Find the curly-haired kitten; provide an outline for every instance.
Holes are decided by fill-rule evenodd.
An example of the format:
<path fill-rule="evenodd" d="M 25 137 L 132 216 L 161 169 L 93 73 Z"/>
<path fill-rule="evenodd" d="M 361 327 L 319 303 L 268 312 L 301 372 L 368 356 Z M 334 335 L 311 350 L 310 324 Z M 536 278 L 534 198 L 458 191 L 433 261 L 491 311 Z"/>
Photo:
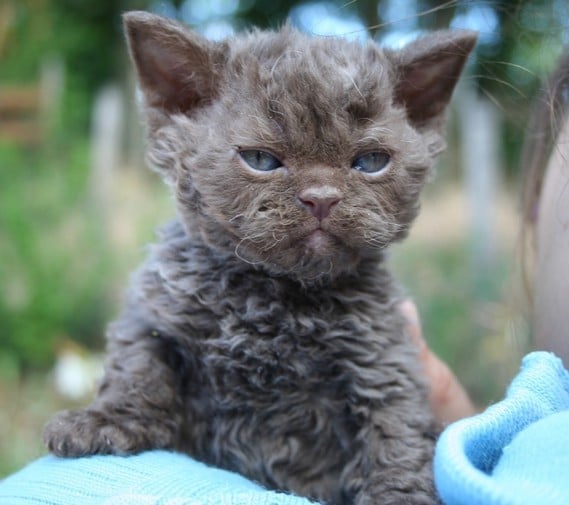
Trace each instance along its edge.
<path fill-rule="evenodd" d="M 398 51 L 332 38 L 310 38 L 288 27 L 276 32 L 254 32 L 217 43 L 206 40 L 176 23 L 144 12 L 125 15 L 126 34 L 144 98 L 148 130 L 148 162 L 161 173 L 175 195 L 180 218 L 164 228 L 145 265 L 136 274 L 121 318 L 110 327 L 106 372 L 95 401 L 87 409 L 60 413 L 46 426 L 45 441 L 55 455 L 72 456 L 100 453 L 128 454 L 158 447 L 182 451 L 208 463 L 233 470 L 275 489 L 287 490 L 332 504 L 424 504 L 436 502 L 431 475 L 434 425 L 415 349 L 404 331 L 404 322 L 398 311 L 398 290 L 385 265 L 385 248 L 404 237 L 418 209 L 418 195 L 437 155 L 444 149 L 444 112 L 475 37 L 472 33 L 441 32 L 426 36 Z"/>

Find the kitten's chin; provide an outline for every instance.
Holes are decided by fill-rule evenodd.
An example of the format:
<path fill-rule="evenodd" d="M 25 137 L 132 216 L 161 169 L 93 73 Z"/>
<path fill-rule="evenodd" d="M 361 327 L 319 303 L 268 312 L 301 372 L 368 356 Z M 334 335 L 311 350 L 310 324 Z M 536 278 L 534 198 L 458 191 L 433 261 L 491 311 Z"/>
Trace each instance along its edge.
<path fill-rule="evenodd" d="M 229 234 L 226 228 L 223 233 L 219 233 L 219 228 L 202 230 L 202 238 L 208 246 L 222 254 L 230 254 L 243 263 L 263 270 L 274 276 L 287 277 L 304 285 L 320 285 L 332 282 L 340 276 L 354 270 L 360 262 L 362 251 L 347 244 L 328 231 L 319 228 L 308 231 L 304 230 L 297 233 L 292 233 L 282 239 L 270 244 L 266 242 L 241 239 L 235 235 Z"/>
<path fill-rule="evenodd" d="M 274 275 L 285 276 L 306 285 L 325 284 L 354 269 L 359 262 L 360 258 L 356 250 L 348 247 L 333 235 L 325 231 L 318 229 L 278 250 L 273 250 L 260 254 L 264 268 Z"/>

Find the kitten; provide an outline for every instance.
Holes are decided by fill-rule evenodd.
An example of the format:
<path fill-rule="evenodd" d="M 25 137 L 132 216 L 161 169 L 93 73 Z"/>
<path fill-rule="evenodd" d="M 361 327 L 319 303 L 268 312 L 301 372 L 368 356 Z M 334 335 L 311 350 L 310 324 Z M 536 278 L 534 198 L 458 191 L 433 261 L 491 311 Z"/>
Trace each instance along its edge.
<path fill-rule="evenodd" d="M 146 263 L 136 274 L 121 318 L 110 327 L 106 373 L 94 402 L 87 409 L 60 413 L 46 426 L 44 437 L 50 450 L 61 457 L 98 453 L 128 454 L 158 447 L 182 451 L 212 465 L 234 470 L 271 488 L 287 490 L 332 504 L 424 504 L 436 502 L 430 471 L 435 429 L 416 350 L 404 331 L 404 321 L 398 311 L 399 291 L 385 265 L 385 248 L 404 237 L 418 209 L 418 195 L 438 154 L 444 149 L 444 111 L 476 37 L 471 33 L 441 32 L 426 36 L 398 51 L 332 38 L 309 38 L 286 26 L 278 32 L 257 31 L 218 43 L 206 40 L 176 23 L 144 12 L 124 15 L 127 38 L 143 95 L 148 128 L 148 160 L 163 176 L 175 195 L 180 218 L 164 228 Z"/>

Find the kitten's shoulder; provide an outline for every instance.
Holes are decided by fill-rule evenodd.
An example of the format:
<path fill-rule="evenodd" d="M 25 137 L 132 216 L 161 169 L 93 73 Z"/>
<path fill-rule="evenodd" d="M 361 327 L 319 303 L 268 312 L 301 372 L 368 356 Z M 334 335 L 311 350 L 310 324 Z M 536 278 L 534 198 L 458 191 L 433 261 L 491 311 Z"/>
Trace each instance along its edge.
<path fill-rule="evenodd" d="M 139 270 L 135 275 L 135 279 L 141 275 L 150 275 L 160 277 L 160 282 L 169 285 L 169 289 L 173 289 L 185 278 L 185 286 L 178 286 L 180 290 L 187 290 L 187 283 L 189 278 L 199 276 L 202 272 L 206 272 L 216 268 L 216 265 L 223 264 L 223 259 L 216 256 L 216 251 L 208 246 L 202 239 L 199 232 L 188 230 L 177 218 L 161 226 L 157 231 L 157 242 L 148 245 L 148 254 L 146 260 Z"/>
<path fill-rule="evenodd" d="M 177 315 L 177 318 L 188 311 L 188 305 L 198 305 L 198 300 L 217 289 L 213 281 L 206 282 L 207 272 L 211 272 L 214 252 L 197 237 L 189 233 L 179 220 L 174 220 L 162 226 L 157 232 L 158 241 L 148 246 L 147 258 L 132 276 L 127 296 L 127 312 L 145 313 L 150 318 L 159 320 L 167 316 Z"/>

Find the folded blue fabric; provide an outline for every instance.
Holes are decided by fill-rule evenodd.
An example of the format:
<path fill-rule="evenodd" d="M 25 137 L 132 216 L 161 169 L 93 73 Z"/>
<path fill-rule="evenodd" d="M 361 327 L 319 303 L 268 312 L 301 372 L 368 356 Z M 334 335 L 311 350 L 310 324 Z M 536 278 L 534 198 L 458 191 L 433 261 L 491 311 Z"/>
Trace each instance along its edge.
<path fill-rule="evenodd" d="M 438 441 L 434 460 L 435 482 L 442 500 L 447 505 L 569 505 L 569 373 L 564 368 L 561 361 L 551 353 L 535 352 L 524 357 L 520 371 L 513 381 L 504 400 L 490 407 L 483 413 L 454 423 L 445 430 Z"/>
<path fill-rule="evenodd" d="M 163 451 L 152 451 L 129 457 L 109 456 L 97 456 L 75 459 L 64 459 L 48 456 L 39 459 L 0 483 L 0 505 L 202 505 L 311 505 L 307 499 L 267 490 L 237 474 L 206 466 L 184 455 Z"/>

